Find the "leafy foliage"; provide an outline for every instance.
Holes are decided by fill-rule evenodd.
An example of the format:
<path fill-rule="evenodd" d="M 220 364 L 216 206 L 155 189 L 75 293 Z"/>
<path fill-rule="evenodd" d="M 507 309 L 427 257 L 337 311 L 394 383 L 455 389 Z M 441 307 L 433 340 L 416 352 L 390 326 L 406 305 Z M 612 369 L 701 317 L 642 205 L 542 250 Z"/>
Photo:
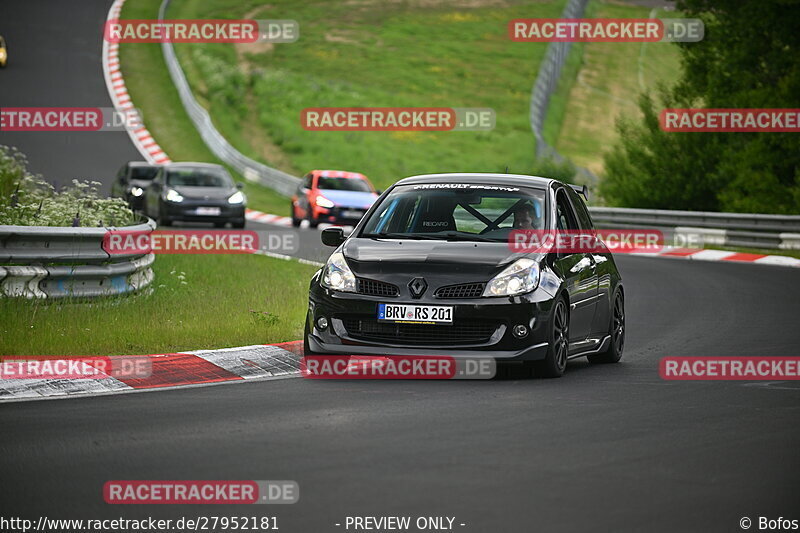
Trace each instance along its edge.
<path fill-rule="evenodd" d="M 670 133 L 661 131 L 658 122 L 659 109 L 671 107 L 740 108 L 794 108 L 800 89 L 800 32 L 796 31 L 800 17 L 800 4 L 794 1 L 766 0 L 759 2 L 742 2 L 735 0 L 683 0 L 678 6 L 687 16 L 704 19 L 705 39 L 700 43 L 682 43 L 682 78 L 672 87 L 659 90 L 658 107 L 650 95 L 644 95 L 638 104 L 644 116 L 640 122 L 619 120 L 617 126 L 621 141 L 605 156 L 607 174 L 599 189 L 608 201 L 623 206 L 653 208 L 776 213 L 800 213 L 800 137 L 795 133 Z"/>
<path fill-rule="evenodd" d="M 103 198 L 97 189 L 101 184 L 97 182 L 73 180 L 71 185 L 58 191 L 39 177 L 31 174 L 26 170 L 27 162 L 25 156 L 15 149 L 0 145 L 0 225 L 45 226 L 126 226 L 136 222 L 136 217 L 122 198 Z"/>

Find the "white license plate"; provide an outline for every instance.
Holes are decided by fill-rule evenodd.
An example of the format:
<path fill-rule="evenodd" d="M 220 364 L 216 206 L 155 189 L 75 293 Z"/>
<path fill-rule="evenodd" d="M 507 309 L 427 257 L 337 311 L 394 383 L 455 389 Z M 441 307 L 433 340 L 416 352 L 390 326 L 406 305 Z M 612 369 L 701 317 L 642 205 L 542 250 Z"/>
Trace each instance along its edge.
<path fill-rule="evenodd" d="M 355 210 L 346 210 L 342 211 L 342 217 L 353 218 L 358 218 L 362 217 L 363 213 L 361 211 Z"/>
<path fill-rule="evenodd" d="M 402 323 L 441 324 L 452 324 L 453 306 L 436 306 L 395 304 L 379 303 L 377 317 L 379 321 Z"/>
<path fill-rule="evenodd" d="M 221 214 L 221 208 L 217 207 L 197 207 L 195 212 L 198 215 L 217 216 Z"/>

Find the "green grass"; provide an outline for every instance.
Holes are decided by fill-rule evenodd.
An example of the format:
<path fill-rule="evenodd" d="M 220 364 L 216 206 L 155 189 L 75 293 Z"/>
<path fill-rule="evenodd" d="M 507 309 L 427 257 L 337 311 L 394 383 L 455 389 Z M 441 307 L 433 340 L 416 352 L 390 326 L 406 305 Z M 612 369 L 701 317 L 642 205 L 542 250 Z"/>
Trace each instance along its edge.
<path fill-rule="evenodd" d="M 160 145 L 173 161 L 195 161 L 221 163 L 207 148 L 184 109 L 167 70 L 159 44 L 121 44 L 120 49 L 120 63 L 128 91 L 135 106 L 141 110 L 145 125 Z M 271 189 L 246 181 L 245 192 L 248 197 L 248 208 L 279 214 L 288 214 L 289 200 Z M 125 2 L 121 18 L 136 19 L 157 18 L 160 0 L 138 0 Z M 244 181 L 233 169 L 229 169 L 236 179 Z"/>
<path fill-rule="evenodd" d="M 302 337 L 309 280 L 316 268 L 295 262 L 250 255 L 160 255 L 154 263 L 155 279 L 152 292 L 86 303 L 0 299 L 0 355 L 129 355 L 160 353 L 292 341 Z"/>
<path fill-rule="evenodd" d="M 185 0 L 170 6 L 169 18 L 290 18 L 300 22 L 300 40 L 287 44 L 184 44 L 174 47 L 197 98 L 210 112 L 218 129 L 242 153 L 297 176 L 315 168 L 349 169 L 366 173 L 380 189 L 410 174 L 446 171 L 500 171 L 529 172 L 535 167 L 535 147 L 528 120 L 530 91 L 546 46 L 540 43 L 513 43 L 506 36 L 506 23 L 513 17 L 557 17 L 563 8 L 564 0 L 534 3 L 518 0 L 451 5 L 435 2 L 413 5 L 372 1 L 353 3 L 313 0 L 300 4 L 290 0 L 279 0 L 266 6 L 258 0 Z M 545 138 L 563 154 L 601 174 L 603 153 L 616 140 L 615 121 L 619 114 L 638 114 L 635 102 L 640 91 L 678 76 L 678 47 L 664 43 L 578 43 L 573 46 L 545 122 Z M 302 129 L 299 118 L 302 108 L 320 106 L 402 106 L 492 107 L 497 112 L 497 126 L 493 132 L 311 132 Z M 134 103 L 144 110 L 146 124 L 173 159 L 215 161 L 184 112 L 167 73 L 158 45 L 130 44 L 121 46 L 122 66 Z M 251 208 L 288 215 L 288 200 L 270 190 L 248 183 L 247 190 Z M 650 9 L 598 0 L 589 4 L 587 17 L 648 17 Z M 125 4 L 123 18 L 154 17 L 161 0 L 142 0 Z"/>
<path fill-rule="evenodd" d="M 601 174 L 603 169 L 602 156 L 618 138 L 615 122 L 620 115 L 641 116 L 635 101 L 643 90 L 652 90 L 660 83 L 672 84 L 680 74 L 678 45 L 667 43 L 586 43 L 574 45 L 557 91 L 552 99 L 545 125 L 545 137 L 561 154 L 570 158 L 577 164 L 588 168 L 597 174 Z M 648 8 L 622 5 L 605 0 L 590 3 L 586 15 L 593 17 L 624 18 L 647 18 L 652 11 Z M 676 13 L 667 13 L 659 9 L 655 15 L 663 18 L 675 17 Z"/>
<path fill-rule="evenodd" d="M 271 45 L 187 44 L 175 47 L 196 96 L 209 108 L 221 133 L 243 153 L 298 175 L 315 168 L 347 169 L 366 173 L 380 189 L 410 174 L 447 171 L 501 171 L 507 166 L 515 172 L 528 172 L 534 165 L 535 146 L 528 119 L 530 91 L 546 46 L 541 43 L 514 43 L 506 36 L 509 19 L 527 17 L 556 17 L 563 9 L 564 1 L 530 3 L 521 1 L 461 3 L 455 6 L 436 2 L 414 4 L 373 1 L 351 3 L 313 0 L 301 3 L 279 0 L 260 10 L 261 2 L 234 0 L 188 0 L 172 5 L 169 18 L 250 18 L 293 19 L 300 23 L 300 38 L 296 43 Z M 299 117 L 303 108 L 320 106 L 413 106 L 490 107 L 496 111 L 496 129 L 490 132 L 313 132 L 302 130 Z"/>

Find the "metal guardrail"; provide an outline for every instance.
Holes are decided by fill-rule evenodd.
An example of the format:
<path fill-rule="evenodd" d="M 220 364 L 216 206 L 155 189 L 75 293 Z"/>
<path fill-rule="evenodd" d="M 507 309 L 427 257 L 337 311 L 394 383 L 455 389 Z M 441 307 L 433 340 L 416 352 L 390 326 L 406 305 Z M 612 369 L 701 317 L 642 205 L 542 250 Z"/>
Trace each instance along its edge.
<path fill-rule="evenodd" d="M 229 143 L 215 127 L 209 114 L 197 101 L 193 95 L 189 84 L 176 56 L 172 43 L 166 41 L 161 44 L 163 54 L 168 70 L 185 109 L 208 148 L 220 159 L 234 168 L 247 179 L 258 182 L 286 196 L 292 196 L 300 182 L 299 178 L 268 166 L 252 159 L 239 152 Z M 163 0 L 159 10 L 159 20 L 163 20 L 170 0 Z"/>
<path fill-rule="evenodd" d="M 530 122 L 536 141 L 537 156 L 541 156 L 554 151 L 546 142 L 543 137 L 543 130 L 544 122 L 551 96 L 555 91 L 559 81 L 562 68 L 566 61 L 572 42 L 550 42 L 548 46 L 540 67 L 532 90 L 530 108 Z M 580 18 L 585 10 L 588 0 L 570 0 L 559 18 Z"/>
<path fill-rule="evenodd" d="M 536 142 L 536 157 L 549 157 L 559 162 L 567 160 L 545 141 L 543 134 L 544 123 L 551 97 L 557 88 L 563 66 L 566 62 L 572 43 L 568 42 L 550 42 L 541 63 L 531 94 L 530 109 L 530 123 Z M 589 0 L 569 0 L 559 18 L 580 18 L 584 12 Z M 597 183 L 597 176 L 585 167 L 576 167 L 577 173 L 587 182 L 591 184 Z"/>
<path fill-rule="evenodd" d="M 601 228 L 647 228 L 666 229 L 674 236 L 682 236 L 684 241 L 691 237 L 698 238 L 701 243 L 745 247 L 773 249 L 800 249 L 800 215 L 785 215 L 703 212 L 667 210 L 625 208 L 589 207 L 594 223 Z"/>
<path fill-rule="evenodd" d="M 127 231 L 139 233 L 150 233 L 156 228 L 155 222 L 149 219 L 146 223 L 124 228 L 79 228 L 0 225 L 0 297 L 10 297 L 36 299 L 73 297 L 78 298 L 90 298 L 125 294 L 140 290 L 151 283 L 154 276 L 151 267 L 155 257 L 153 253 L 141 254 L 110 254 L 103 249 L 104 237 L 112 231 Z"/>

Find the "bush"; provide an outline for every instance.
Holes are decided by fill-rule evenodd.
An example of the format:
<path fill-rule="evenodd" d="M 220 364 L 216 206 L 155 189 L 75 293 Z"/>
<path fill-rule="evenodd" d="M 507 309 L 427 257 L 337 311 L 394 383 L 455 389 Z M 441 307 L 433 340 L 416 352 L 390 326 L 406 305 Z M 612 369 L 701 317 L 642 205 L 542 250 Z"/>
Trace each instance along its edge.
<path fill-rule="evenodd" d="M 536 176 L 555 179 L 567 183 L 574 183 L 577 171 L 575 166 L 570 160 L 565 159 L 560 162 L 553 158 L 549 157 L 546 157 L 535 160 L 530 174 Z"/>
<path fill-rule="evenodd" d="M 86 227 L 109 226 L 127 226 L 137 222 L 137 217 L 129 208 L 124 200 L 119 198 L 103 198 L 98 191 L 99 182 L 73 180 L 71 185 L 57 191 L 40 177 L 31 174 L 26 170 L 27 162 L 26 157 L 15 149 L 0 145 L 0 225 L 45 226 L 81 226 Z"/>
<path fill-rule="evenodd" d="M 799 11 L 780 0 L 763 0 L 759 2 L 742 2 L 738 0 L 680 0 L 677 7 L 688 17 L 703 18 L 706 35 L 702 43 L 681 43 L 682 76 L 673 86 L 661 89 L 657 101 L 645 94 L 640 99 L 641 120 L 620 120 L 616 126 L 621 138 L 605 157 L 606 176 L 599 189 L 611 205 L 629 207 L 792 214 L 800 213 L 800 136 L 792 132 L 664 132 L 658 122 L 659 110 L 667 108 L 794 108 L 800 88 L 800 56 L 786 52 L 800 47 L 800 32 L 785 20 L 796 20 Z"/>

